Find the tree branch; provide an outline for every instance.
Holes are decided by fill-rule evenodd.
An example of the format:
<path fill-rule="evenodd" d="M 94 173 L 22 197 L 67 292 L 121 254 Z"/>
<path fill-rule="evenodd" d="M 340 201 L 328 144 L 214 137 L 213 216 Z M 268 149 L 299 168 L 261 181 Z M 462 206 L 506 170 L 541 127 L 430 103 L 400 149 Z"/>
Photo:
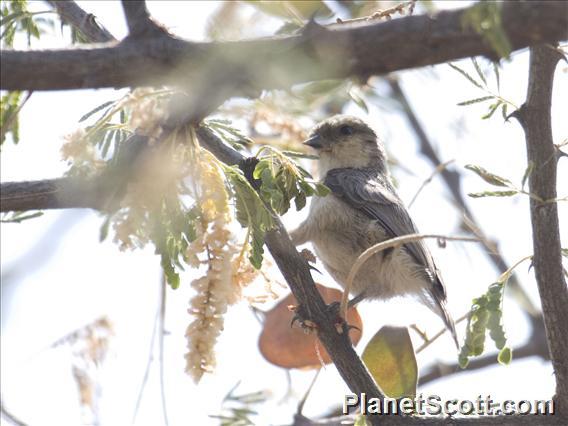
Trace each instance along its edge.
<path fill-rule="evenodd" d="M 100 43 L 116 41 L 113 35 L 105 28 L 97 22 L 95 16 L 89 13 L 87 13 L 72 0 L 63 1 L 49 0 L 48 2 L 57 12 L 60 15 L 61 19 L 77 29 L 88 39 L 94 43 Z"/>
<path fill-rule="evenodd" d="M 103 209 L 106 191 L 100 180 L 86 180 L 66 178 L 59 178 L 50 180 L 19 182 L 9 182 L 1 184 L 0 199 L 0 212 L 72 208 L 84 208 Z"/>
<path fill-rule="evenodd" d="M 530 48 L 529 78 L 526 104 L 513 114 L 520 122 L 525 132 L 528 163 L 535 165 L 529 177 L 530 192 L 538 197 L 530 197 L 530 209 L 533 234 L 533 262 L 537 284 L 541 300 L 551 358 L 555 373 L 557 387 L 555 396 L 558 408 L 563 415 L 568 417 L 568 326 L 568 289 L 563 272 L 557 203 L 546 200 L 556 200 L 557 158 L 552 136 L 551 121 L 551 101 L 554 73 L 560 55 L 552 46 L 541 45 Z"/>
<path fill-rule="evenodd" d="M 158 36 L 167 35 L 167 32 L 153 21 L 147 9 L 145 0 L 121 0 L 122 5 L 129 30 L 130 37 L 140 38 L 141 37 Z"/>
<path fill-rule="evenodd" d="M 338 333 L 336 326 L 337 320 L 334 313 L 330 311 L 318 292 L 312 278 L 308 263 L 297 251 L 278 216 L 274 215 L 276 225 L 275 229 L 267 232 L 265 238 L 266 245 L 294 295 L 299 302 L 300 314 L 303 318 L 313 321 L 317 326 L 318 336 L 331 358 L 343 379 L 354 393 L 358 394 L 364 392 L 377 398 L 383 397 L 361 360 L 355 352 L 347 332 Z M 201 145 L 227 164 L 236 164 L 246 158 L 225 144 L 205 127 L 200 127 L 197 132 Z"/>
<path fill-rule="evenodd" d="M 169 36 L 128 38 L 116 46 L 77 48 L 72 50 L 2 51 L 1 88 L 5 90 L 47 90 L 158 85 L 166 84 L 197 87 L 204 81 L 214 80 L 229 91 L 223 96 L 246 96 L 261 89 L 284 88 L 294 84 L 313 80 L 382 74 L 398 70 L 441 63 L 466 57 L 481 55 L 496 59 L 496 54 L 480 35 L 462 24 L 464 10 L 444 11 L 434 16 L 410 16 L 382 23 L 333 25 L 325 28 L 314 23 L 307 26 L 300 34 L 247 41 L 219 43 L 192 43 Z M 554 42 L 568 38 L 568 5 L 563 2 L 505 2 L 502 9 L 503 26 L 514 51 L 541 42 Z M 125 2 L 128 8 L 141 8 L 137 3 Z M 132 12 L 131 19 L 139 15 Z M 392 48 L 404 45 L 404 49 Z"/>

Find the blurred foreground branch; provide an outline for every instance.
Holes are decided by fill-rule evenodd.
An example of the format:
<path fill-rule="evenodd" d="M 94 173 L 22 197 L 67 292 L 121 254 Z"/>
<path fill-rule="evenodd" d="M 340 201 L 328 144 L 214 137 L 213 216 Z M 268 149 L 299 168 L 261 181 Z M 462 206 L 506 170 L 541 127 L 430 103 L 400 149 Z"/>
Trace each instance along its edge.
<path fill-rule="evenodd" d="M 235 96 L 249 96 L 265 89 L 289 87 L 294 84 L 316 80 L 356 76 L 363 77 L 416 67 L 436 64 L 467 57 L 482 55 L 497 60 L 497 54 L 479 33 L 464 24 L 464 15 L 470 8 L 460 10 L 443 11 L 433 15 L 415 15 L 380 23 L 360 24 L 339 24 L 323 27 L 311 21 L 299 34 L 246 41 L 215 43 L 199 43 L 186 41 L 169 35 L 165 31 L 134 32 L 121 43 L 101 46 L 85 46 L 69 49 L 24 51 L 4 49 L 1 53 L 1 89 L 6 90 L 47 90 L 164 85 L 174 85 L 196 89 L 206 81 L 218 83 L 215 88 L 225 99 Z M 503 29 L 514 51 L 540 42 L 552 43 L 568 38 L 568 5 L 564 2 L 504 2 L 501 15 Z M 130 23 L 138 31 L 134 16 L 141 12 L 144 23 L 147 17 L 135 2 L 123 2 Z"/>

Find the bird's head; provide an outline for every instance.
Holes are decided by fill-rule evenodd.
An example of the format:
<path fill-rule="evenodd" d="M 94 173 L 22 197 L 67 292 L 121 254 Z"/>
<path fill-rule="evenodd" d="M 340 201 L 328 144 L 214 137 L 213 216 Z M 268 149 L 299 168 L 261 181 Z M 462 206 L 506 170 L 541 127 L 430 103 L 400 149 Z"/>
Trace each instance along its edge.
<path fill-rule="evenodd" d="M 323 178 L 330 169 L 350 167 L 354 168 L 375 167 L 386 174 L 386 154 L 382 143 L 377 137 L 376 133 L 362 120 L 354 116 L 342 115 L 337 115 L 318 124 L 310 133 L 309 138 L 303 143 L 316 150 L 320 158 L 320 174 Z"/>

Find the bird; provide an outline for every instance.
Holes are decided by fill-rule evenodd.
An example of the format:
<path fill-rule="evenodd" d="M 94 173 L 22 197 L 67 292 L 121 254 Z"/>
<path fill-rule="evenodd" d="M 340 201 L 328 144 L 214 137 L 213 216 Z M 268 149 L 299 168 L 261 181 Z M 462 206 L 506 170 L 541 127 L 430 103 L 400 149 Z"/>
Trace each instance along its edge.
<path fill-rule="evenodd" d="M 366 122 L 357 117 L 346 115 L 336 115 L 319 123 L 313 128 L 304 144 L 316 150 L 319 157 L 318 163 L 321 182 L 331 190 L 326 197 L 313 197 L 308 216 L 290 235 L 293 242 L 296 246 L 311 242 L 317 256 L 331 276 L 344 288 L 351 268 L 360 254 L 373 245 L 395 237 L 418 233 L 417 228 L 391 182 L 384 145 L 375 132 Z M 459 344 L 454 322 L 446 307 L 447 293 L 440 272 L 423 240 L 419 240 L 376 253 L 361 267 L 351 286 L 351 306 L 363 300 L 384 300 L 399 296 L 412 296 L 425 305 L 442 319 L 459 349 Z"/>

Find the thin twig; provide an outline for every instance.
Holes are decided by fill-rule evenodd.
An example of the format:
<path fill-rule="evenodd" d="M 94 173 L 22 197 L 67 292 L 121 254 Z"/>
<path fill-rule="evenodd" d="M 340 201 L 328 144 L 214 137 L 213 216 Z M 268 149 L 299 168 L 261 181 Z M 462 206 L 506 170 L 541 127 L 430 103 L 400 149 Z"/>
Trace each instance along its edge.
<path fill-rule="evenodd" d="M 435 335 L 425 341 L 420 347 L 415 350 L 416 354 L 418 354 L 429 346 L 436 340 L 441 336 L 448 330 L 447 327 L 443 327 L 445 328 L 440 329 Z M 459 317 L 454 323 L 458 324 L 464 320 L 469 316 L 469 312 Z"/>
<path fill-rule="evenodd" d="M 159 309 L 156 313 L 153 328 L 152 335 L 150 341 L 150 347 L 148 359 L 145 370 L 141 386 L 138 395 L 136 403 L 132 420 L 131 424 L 135 424 L 136 419 L 140 406 L 144 390 L 148 380 L 151 364 L 153 360 L 154 346 L 157 328 L 158 328 L 161 311 L 162 302 L 160 299 L 160 304 Z M 162 294 L 162 289 L 160 287 L 160 298 Z"/>
<path fill-rule="evenodd" d="M 27 426 L 27 423 L 24 422 L 17 417 L 15 416 L 9 411 L 6 408 L 3 401 L 0 401 L 0 411 L 1 415 L 10 421 L 13 425 L 18 426 Z"/>
<path fill-rule="evenodd" d="M 359 270 L 367 260 L 377 253 L 386 249 L 402 245 L 408 243 L 425 239 L 429 239 L 433 238 L 440 239 L 447 241 L 460 241 L 481 242 L 477 237 L 455 237 L 438 234 L 410 234 L 407 235 L 396 237 L 374 245 L 364 251 L 356 260 L 350 270 L 344 290 L 341 302 L 340 312 L 342 312 L 344 319 L 346 317 L 349 295 L 355 276 Z"/>
<path fill-rule="evenodd" d="M 165 387 L 164 360 L 164 347 L 165 325 L 166 305 L 167 283 L 165 273 L 162 272 L 161 293 L 159 320 L 159 357 L 160 379 L 160 386 L 162 409 L 164 420 L 164 424 L 167 426 L 169 425 L 168 419 Z"/>
<path fill-rule="evenodd" d="M 430 183 L 433 179 L 436 176 L 445 170 L 449 164 L 453 163 L 456 160 L 452 159 L 438 165 L 427 179 L 423 181 L 421 185 L 411 200 L 408 205 L 408 208 L 410 208 L 426 185 Z"/>
<path fill-rule="evenodd" d="M 303 409 L 308 398 L 316 382 L 319 375 L 322 370 L 321 368 L 318 368 L 309 386 L 300 402 L 299 402 L 296 413 L 298 415 L 302 415 Z"/>
<path fill-rule="evenodd" d="M 385 18 L 388 20 L 392 19 L 392 15 L 396 13 L 404 14 L 404 9 L 408 7 L 408 11 L 410 16 L 412 14 L 417 0 L 408 0 L 386 9 L 380 9 L 368 16 L 361 17 L 343 20 L 339 18 L 336 19 L 336 23 L 340 24 L 358 22 L 366 22 L 379 19 Z"/>

